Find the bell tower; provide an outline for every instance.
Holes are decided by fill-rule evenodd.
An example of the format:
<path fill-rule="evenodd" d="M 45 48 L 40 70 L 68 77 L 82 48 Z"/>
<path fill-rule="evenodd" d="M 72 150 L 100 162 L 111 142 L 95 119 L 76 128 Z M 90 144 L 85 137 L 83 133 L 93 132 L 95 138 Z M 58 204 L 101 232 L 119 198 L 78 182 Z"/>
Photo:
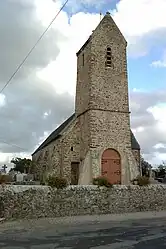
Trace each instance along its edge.
<path fill-rule="evenodd" d="M 108 11 L 97 27 L 93 32 L 87 41 L 77 53 L 77 78 L 75 112 L 79 120 L 80 128 L 81 154 L 83 159 L 83 164 L 89 165 L 92 177 L 94 177 L 102 174 L 102 165 L 101 160 L 103 152 L 108 149 L 113 149 L 120 155 L 121 169 L 121 183 L 126 183 L 132 178 L 138 175 L 136 163 L 132 153 L 131 146 L 130 115 L 129 109 L 128 92 L 127 63 L 126 52 L 127 42 L 112 18 Z"/>
<path fill-rule="evenodd" d="M 76 114 L 79 115 L 83 112 L 90 109 L 96 109 L 101 110 L 129 112 L 128 97 L 127 65 L 126 55 L 126 51 L 127 43 L 125 39 L 116 25 L 113 20 L 108 11 L 96 29 L 92 34 L 87 41 L 77 53 L 77 76 L 76 99 Z"/>

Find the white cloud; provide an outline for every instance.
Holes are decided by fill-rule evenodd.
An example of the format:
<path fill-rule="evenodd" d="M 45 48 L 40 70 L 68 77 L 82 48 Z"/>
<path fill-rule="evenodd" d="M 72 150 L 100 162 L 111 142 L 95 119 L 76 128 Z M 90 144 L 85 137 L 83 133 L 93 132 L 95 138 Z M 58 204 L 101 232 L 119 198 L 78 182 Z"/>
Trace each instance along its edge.
<path fill-rule="evenodd" d="M 117 5 L 117 9 L 113 11 L 113 15 L 116 22 L 124 34 L 127 39 L 129 45 L 129 49 L 130 55 L 137 56 L 144 56 L 152 47 L 157 46 L 161 43 L 166 43 L 166 14 L 165 16 L 166 10 L 166 1 L 164 0 L 121 0 Z"/>
<path fill-rule="evenodd" d="M 62 93 L 67 92 L 73 95 L 75 94 L 77 64 L 76 63 L 77 60 L 76 53 L 83 44 L 88 38 L 92 31 L 98 24 L 100 19 L 99 14 L 86 14 L 81 12 L 74 15 L 70 18 L 70 22 L 69 24 L 66 18 L 62 20 L 62 26 L 64 25 L 66 29 L 61 28 L 61 26 L 58 26 L 58 23 L 55 23 L 54 28 L 58 28 L 62 32 L 65 37 L 66 34 L 66 41 L 59 44 L 60 53 L 55 61 L 51 62 L 48 66 L 38 73 L 38 75 L 41 79 L 46 80 L 51 82 L 57 92 L 58 93 Z"/>
<path fill-rule="evenodd" d="M 166 67 L 166 61 L 162 61 L 158 60 L 159 61 L 153 61 L 151 65 L 155 67 L 157 67 L 161 68 L 162 67 Z"/>
<path fill-rule="evenodd" d="M 166 159 L 166 153 L 164 153 L 156 152 L 155 155 L 153 163 L 155 164 L 155 163 L 159 165 L 160 163 L 161 165 L 163 161 L 164 163 Z"/>
<path fill-rule="evenodd" d="M 157 122 L 157 127 L 161 133 L 162 133 L 166 140 L 166 128 L 165 130 L 166 124 L 166 115 L 162 115 L 166 113 L 166 104 L 164 105 L 154 106 L 150 108 L 149 109 L 149 110 L 152 114 L 154 118 Z"/>
<path fill-rule="evenodd" d="M 10 154 L 7 153 L 3 154 L 5 153 L 0 153 L 0 163 L 6 162 L 10 162 L 9 161 Z"/>
<path fill-rule="evenodd" d="M 161 91 L 148 92 L 134 91 L 130 92 L 130 97 L 131 119 L 131 126 L 136 137 L 140 143 L 142 152 L 144 156 L 149 162 L 154 163 L 159 163 L 164 159 L 166 151 L 166 129 L 165 131 L 166 123 L 165 113 L 166 111 L 166 90 L 164 89 Z"/>
<path fill-rule="evenodd" d="M 4 106 L 6 102 L 6 98 L 4 94 L 0 94 L 0 107 Z"/>
<path fill-rule="evenodd" d="M 166 149 L 166 144 L 159 143 L 155 145 L 154 148 L 157 149 L 162 148 Z"/>
<path fill-rule="evenodd" d="M 165 14 L 166 10 L 166 1 L 164 0 L 134 0 L 136 1 L 128 0 L 121 0 L 117 5 L 117 11 L 114 12 L 114 17 L 121 28 L 126 35 L 130 37 L 133 36 L 135 37 L 144 35 L 150 32 L 161 28 L 165 28 L 166 26 L 166 18 Z"/>
<path fill-rule="evenodd" d="M 63 43 L 66 38 L 61 31 L 64 27 L 63 23 L 68 25 L 68 18 L 66 13 L 62 12 L 63 21 L 61 26 L 57 24 L 59 28 L 50 29 L 41 41 L 9 85 L 0 96 L 0 115 L 1 119 L 0 126 L 1 133 L 0 138 L 0 153 L 13 153 L 26 152 L 30 154 L 38 142 L 39 138 L 43 136 L 45 131 L 50 131 L 56 128 L 57 124 L 69 115 L 73 110 L 74 98 L 67 93 L 59 95 L 53 85 L 48 81 L 43 81 L 37 77 L 37 72 L 46 67 L 51 61 L 55 61 L 59 53 L 59 44 Z M 17 66 L 45 29 L 44 22 L 52 19 L 51 14 L 50 17 L 44 4 L 45 0 L 36 0 L 35 5 L 33 0 L 19 0 L 13 1 L 7 0 L 0 2 L 0 30 L 3 35 L 0 41 L 1 52 L 0 61 L 0 88 L 4 85 Z M 42 22 L 36 7 L 38 4 L 38 7 L 44 6 L 45 10 L 45 15 Z M 58 11 L 57 3 L 52 6 L 52 0 L 46 2 L 51 6 L 50 10 L 55 6 Z"/>
<path fill-rule="evenodd" d="M 156 67 L 163 68 L 161 67 L 166 67 L 166 51 L 164 51 L 163 55 L 161 59 L 162 60 L 157 60 L 152 62 L 151 65 L 152 66 L 158 68 Z"/>

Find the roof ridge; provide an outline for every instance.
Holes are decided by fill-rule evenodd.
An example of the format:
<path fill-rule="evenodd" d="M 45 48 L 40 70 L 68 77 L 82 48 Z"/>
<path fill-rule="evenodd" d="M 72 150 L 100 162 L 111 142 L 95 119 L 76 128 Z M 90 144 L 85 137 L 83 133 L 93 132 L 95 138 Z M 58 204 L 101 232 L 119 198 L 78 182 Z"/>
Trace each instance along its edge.
<path fill-rule="evenodd" d="M 66 127 L 73 119 L 75 117 L 75 113 L 73 114 L 68 118 L 59 126 L 46 138 L 43 142 L 32 154 L 32 156 L 39 151 L 48 145 L 52 142 L 54 141 L 61 136 L 61 133 Z"/>
<path fill-rule="evenodd" d="M 75 113 L 74 113 L 67 119 L 51 133 L 43 142 L 33 153 L 32 156 L 36 153 L 41 150 L 47 146 L 52 142 L 59 138 L 59 137 L 63 135 L 64 134 L 61 134 L 64 130 L 70 123 L 75 117 Z M 131 129 L 130 128 L 131 134 L 131 145 L 132 149 L 139 150 L 140 150 L 140 146 L 136 138 L 135 137 L 135 136 Z"/>

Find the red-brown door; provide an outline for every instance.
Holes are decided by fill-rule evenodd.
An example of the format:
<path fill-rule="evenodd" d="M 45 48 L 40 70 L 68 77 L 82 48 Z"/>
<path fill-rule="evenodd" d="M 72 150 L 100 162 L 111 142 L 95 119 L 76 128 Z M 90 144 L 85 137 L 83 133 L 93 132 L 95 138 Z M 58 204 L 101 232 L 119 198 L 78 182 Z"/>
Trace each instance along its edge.
<path fill-rule="evenodd" d="M 112 149 L 108 149 L 106 150 L 105 150 L 102 156 L 101 164 L 102 168 L 102 176 L 106 177 L 111 184 L 121 184 L 121 163 L 120 156 L 118 152 Z"/>

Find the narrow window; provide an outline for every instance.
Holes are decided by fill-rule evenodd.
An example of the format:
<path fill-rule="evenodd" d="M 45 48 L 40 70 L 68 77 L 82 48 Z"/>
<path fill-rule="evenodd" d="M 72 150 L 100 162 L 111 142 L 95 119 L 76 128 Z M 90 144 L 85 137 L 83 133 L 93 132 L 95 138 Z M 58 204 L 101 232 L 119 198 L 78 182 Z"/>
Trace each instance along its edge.
<path fill-rule="evenodd" d="M 71 151 L 73 151 L 73 145 L 71 148 Z"/>
<path fill-rule="evenodd" d="M 71 185 L 78 185 L 79 177 L 79 162 L 72 162 L 71 165 Z"/>
<path fill-rule="evenodd" d="M 82 56 L 82 64 L 84 67 L 84 53 Z"/>
<path fill-rule="evenodd" d="M 106 56 L 106 67 L 111 67 L 112 65 L 112 57 L 111 48 L 109 47 L 107 47 Z"/>

